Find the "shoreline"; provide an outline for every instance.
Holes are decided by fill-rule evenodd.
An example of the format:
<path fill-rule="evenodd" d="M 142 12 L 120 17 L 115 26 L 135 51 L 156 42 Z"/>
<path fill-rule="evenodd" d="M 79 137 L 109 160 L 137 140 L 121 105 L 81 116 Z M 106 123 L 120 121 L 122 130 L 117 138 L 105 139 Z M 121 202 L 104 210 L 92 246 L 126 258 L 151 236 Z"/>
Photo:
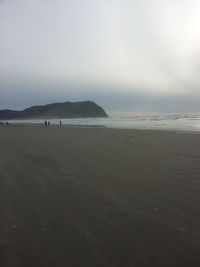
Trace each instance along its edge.
<path fill-rule="evenodd" d="M 46 128 L 84 128 L 88 129 L 92 128 L 114 130 L 118 130 L 137 131 L 155 131 L 168 132 L 187 133 L 195 133 L 200 134 L 200 128 L 199 130 L 191 129 L 192 130 L 186 129 L 166 128 L 161 128 L 155 127 L 149 128 L 151 127 L 138 128 L 118 127 L 114 127 L 103 125 L 90 125 L 66 124 L 62 124 L 62 126 L 61 126 L 58 124 L 54 124 L 52 123 L 51 125 Z M 1 127 L 20 127 L 24 126 L 31 127 L 29 126 L 36 127 L 44 127 L 46 126 L 42 123 L 13 123 L 9 121 L 9 125 L 1 125 L 0 128 L 1 130 Z"/>

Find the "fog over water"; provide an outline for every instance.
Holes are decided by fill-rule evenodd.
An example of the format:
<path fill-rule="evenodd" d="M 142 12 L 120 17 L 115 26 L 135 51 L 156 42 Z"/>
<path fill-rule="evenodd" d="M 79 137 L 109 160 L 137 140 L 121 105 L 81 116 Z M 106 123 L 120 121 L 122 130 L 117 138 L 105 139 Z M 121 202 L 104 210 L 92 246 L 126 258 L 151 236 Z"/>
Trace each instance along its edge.
<path fill-rule="evenodd" d="M 199 0 L 142 0 L 138 1 L 122 0 L 103 0 L 99 1 L 87 0 L 76 0 L 72 1 L 64 0 L 0 0 L 0 33 L 1 37 L 0 48 L 0 109 L 7 108 L 21 109 L 34 105 L 45 104 L 53 102 L 93 100 L 110 112 L 136 111 L 141 112 L 200 112 L 200 104 L 200 4 Z"/>

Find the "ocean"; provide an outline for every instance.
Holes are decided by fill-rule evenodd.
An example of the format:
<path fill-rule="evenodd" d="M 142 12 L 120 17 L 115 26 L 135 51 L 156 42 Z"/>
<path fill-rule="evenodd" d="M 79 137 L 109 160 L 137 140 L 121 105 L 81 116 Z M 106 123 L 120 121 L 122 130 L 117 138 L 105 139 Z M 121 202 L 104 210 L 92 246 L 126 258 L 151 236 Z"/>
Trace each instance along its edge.
<path fill-rule="evenodd" d="M 140 115 L 136 114 L 132 115 L 112 115 L 107 118 L 87 118 L 65 119 L 61 119 L 63 126 L 74 126 L 95 127 L 120 128 L 123 129 L 154 129 L 173 130 L 196 131 L 200 131 L 200 113 L 184 114 L 183 113 L 165 114 L 144 114 Z M 10 123 L 37 124 L 43 124 L 44 120 L 33 119 L 35 120 L 16 120 L 10 121 Z M 59 125 L 60 119 L 49 119 L 51 125 Z"/>

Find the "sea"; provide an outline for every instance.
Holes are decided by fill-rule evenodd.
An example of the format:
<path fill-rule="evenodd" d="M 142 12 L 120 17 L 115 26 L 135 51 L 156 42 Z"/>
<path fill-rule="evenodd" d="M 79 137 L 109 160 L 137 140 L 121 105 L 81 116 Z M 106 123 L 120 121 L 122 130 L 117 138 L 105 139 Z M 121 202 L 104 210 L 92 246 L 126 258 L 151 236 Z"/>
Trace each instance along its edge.
<path fill-rule="evenodd" d="M 200 113 L 170 113 L 166 113 L 140 114 L 135 114 L 112 114 L 107 118 L 87 118 L 61 119 L 62 122 L 62 126 L 87 127 L 103 127 L 108 128 L 131 129 L 150 129 L 169 130 L 192 131 L 200 131 Z M 34 119 L 30 120 L 14 120 L 10 121 L 10 124 L 14 123 L 15 124 L 34 124 L 38 125 L 44 124 L 44 120 Z M 60 119 L 50 119 L 50 125 L 59 125 Z"/>

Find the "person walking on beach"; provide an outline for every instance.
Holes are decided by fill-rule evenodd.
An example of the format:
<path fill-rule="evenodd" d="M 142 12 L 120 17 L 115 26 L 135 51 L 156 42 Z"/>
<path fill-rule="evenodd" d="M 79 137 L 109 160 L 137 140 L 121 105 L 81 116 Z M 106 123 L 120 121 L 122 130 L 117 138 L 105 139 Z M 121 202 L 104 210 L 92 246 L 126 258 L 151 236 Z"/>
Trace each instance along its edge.
<path fill-rule="evenodd" d="M 47 127 L 47 121 L 45 119 L 45 127 Z"/>
<path fill-rule="evenodd" d="M 50 121 L 48 121 L 48 126 L 50 126 Z"/>
<path fill-rule="evenodd" d="M 62 126 L 62 121 L 60 119 L 60 126 Z"/>

